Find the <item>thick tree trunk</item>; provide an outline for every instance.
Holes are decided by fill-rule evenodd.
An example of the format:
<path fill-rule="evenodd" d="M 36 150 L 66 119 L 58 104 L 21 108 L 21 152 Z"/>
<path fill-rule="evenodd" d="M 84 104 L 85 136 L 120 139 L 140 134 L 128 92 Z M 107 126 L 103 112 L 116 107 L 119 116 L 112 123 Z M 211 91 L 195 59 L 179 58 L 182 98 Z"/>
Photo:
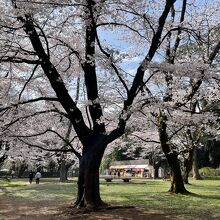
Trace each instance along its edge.
<path fill-rule="evenodd" d="M 178 193 L 185 194 L 189 192 L 185 189 L 185 188 L 183 180 L 179 161 L 177 157 L 178 156 L 171 143 L 169 143 L 168 135 L 166 131 L 167 126 L 166 123 L 166 116 L 161 113 L 158 119 L 158 125 L 160 141 L 163 152 L 164 152 L 167 159 L 169 165 L 171 169 L 171 187 L 169 191 L 173 193 Z"/>
<path fill-rule="evenodd" d="M 99 166 L 91 162 L 91 163 L 86 165 L 80 164 L 80 167 L 78 181 L 78 192 L 77 199 L 75 204 L 80 207 L 85 207 L 91 209 L 97 209 L 104 206 L 105 204 L 101 199 L 100 195 L 99 180 Z"/>
<path fill-rule="evenodd" d="M 68 170 L 68 166 L 66 166 L 66 162 L 63 158 L 61 161 L 60 168 L 60 182 L 66 182 L 68 180 L 67 177 Z"/>
<path fill-rule="evenodd" d="M 185 194 L 189 192 L 185 189 L 185 188 L 184 184 L 180 167 L 179 161 L 176 154 L 172 153 L 169 154 L 171 155 L 167 155 L 167 159 L 169 164 L 171 168 L 171 187 L 169 191 L 173 193 L 178 193 Z"/>
<path fill-rule="evenodd" d="M 193 162 L 192 168 L 193 174 L 193 179 L 197 180 L 201 180 L 202 178 L 199 173 L 198 164 L 197 149 L 198 148 L 195 148 L 193 153 L 194 153 L 193 159 L 194 157 Z"/>
<path fill-rule="evenodd" d="M 99 144 L 103 145 L 101 146 L 96 145 L 90 146 L 88 151 L 83 153 L 82 157 L 80 160 L 79 172 L 78 183 L 78 192 L 77 199 L 75 203 L 76 206 L 81 207 L 85 207 L 89 209 L 95 210 L 105 206 L 107 205 L 102 200 L 100 195 L 99 180 L 99 169 L 103 155 L 106 145 L 99 143 Z"/>
<path fill-rule="evenodd" d="M 69 161 L 68 162 L 64 156 L 63 157 L 61 160 L 60 165 L 60 182 L 66 182 L 68 179 L 68 172 L 71 166 L 75 164 L 75 160 Z"/>

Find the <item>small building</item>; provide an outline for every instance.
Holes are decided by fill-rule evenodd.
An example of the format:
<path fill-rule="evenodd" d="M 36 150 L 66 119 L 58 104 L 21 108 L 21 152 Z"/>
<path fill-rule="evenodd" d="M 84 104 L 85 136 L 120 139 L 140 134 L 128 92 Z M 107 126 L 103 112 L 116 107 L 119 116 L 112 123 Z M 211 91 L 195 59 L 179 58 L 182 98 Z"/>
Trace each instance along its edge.
<path fill-rule="evenodd" d="M 154 169 L 152 165 L 150 165 L 149 160 L 150 159 L 145 159 L 141 160 L 132 160 L 120 161 L 116 161 L 112 162 L 109 168 L 109 175 L 120 176 L 126 176 L 144 178 L 154 178 Z M 164 177 L 164 172 L 162 168 L 159 168 L 159 177 L 162 178 Z"/>

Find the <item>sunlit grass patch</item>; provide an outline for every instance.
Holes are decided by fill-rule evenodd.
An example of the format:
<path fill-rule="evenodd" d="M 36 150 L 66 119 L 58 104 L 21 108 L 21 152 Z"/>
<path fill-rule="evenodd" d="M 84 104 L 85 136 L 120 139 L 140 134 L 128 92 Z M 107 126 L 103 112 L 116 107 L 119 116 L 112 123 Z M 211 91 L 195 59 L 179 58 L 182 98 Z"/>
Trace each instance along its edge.
<path fill-rule="evenodd" d="M 73 184 L 67 183 L 57 183 L 53 184 L 51 183 L 48 183 L 44 184 L 38 184 L 40 185 L 33 184 L 28 186 L 24 188 L 18 189 L 16 191 L 8 190 L 7 193 L 8 195 L 13 196 L 25 198 L 37 201 L 43 200 L 46 201 L 46 200 L 67 201 L 67 202 L 73 200 L 74 196 L 75 196 L 73 192 L 76 190 L 73 186 Z"/>
<path fill-rule="evenodd" d="M 220 219 L 220 180 L 211 180 L 192 181 L 191 180 L 192 184 L 185 187 L 193 194 L 189 195 L 180 195 L 182 194 L 175 195 L 168 192 L 170 186 L 170 182 L 158 180 L 153 181 L 146 181 L 146 184 L 137 184 L 133 183 L 125 184 L 124 183 L 118 184 L 111 183 L 101 185 L 102 197 L 106 202 L 113 203 L 131 205 L 148 207 L 148 208 L 160 210 L 169 214 L 175 215 L 179 219 L 198 219 L 196 220 L 205 219 Z"/>
<path fill-rule="evenodd" d="M 0 187 L 16 187 L 25 186 L 29 183 L 22 181 L 6 181 L 0 180 Z"/>

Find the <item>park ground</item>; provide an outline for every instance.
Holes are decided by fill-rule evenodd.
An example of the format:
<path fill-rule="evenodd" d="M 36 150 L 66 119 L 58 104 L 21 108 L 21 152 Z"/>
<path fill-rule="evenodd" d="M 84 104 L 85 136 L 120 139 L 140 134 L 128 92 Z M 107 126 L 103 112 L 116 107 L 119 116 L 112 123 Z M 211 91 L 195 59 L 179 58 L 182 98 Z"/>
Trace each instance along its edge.
<path fill-rule="evenodd" d="M 174 219 L 183 220 L 187 219 L 196 220 L 205 220 L 220 219 L 220 178 L 191 181 L 190 185 L 186 186 L 188 190 L 193 193 L 190 195 L 173 195 L 167 192 L 170 185 L 170 181 L 154 180 L 133 180 L 129 183 L 125 183 L 120 180 L 114 180 L 110 184 L 102 181 L 100 185 L 102 197 L 104 201 L 114 206 L 112 208 L 90 213 L 84 213 L 80 210 L 71 208 L 75 198 L 76 192 L 76 180 L 72 179 L 66 183 L 60 183 L 58 179 L 43 179 L 39 185 L 34 184 L 28 184 L 26 180 L 13 180 L 10 182 L 0 181 L 0 220 L 41 220 L 90 219 L 105 220 L 116 219 L 120 220 L 124 219 L 131 220 L 133 219 L 138 220 L 153 219 L 151 220 Z"/>

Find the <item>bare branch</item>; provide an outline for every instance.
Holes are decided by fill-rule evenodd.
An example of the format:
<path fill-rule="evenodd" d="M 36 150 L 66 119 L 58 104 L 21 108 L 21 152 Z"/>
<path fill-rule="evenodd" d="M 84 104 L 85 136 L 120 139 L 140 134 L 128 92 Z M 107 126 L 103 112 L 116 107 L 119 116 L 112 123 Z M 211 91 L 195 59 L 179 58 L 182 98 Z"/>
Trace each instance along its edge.
<path fill-rule="evenodd" d="M 31 147 L 34 147 L 45 151 L 52 152 L 67 152 L 65 153 L 70 152 L 72 152 L 72 149 L 64 149 L 60 148 L 62 149 L 57 148 L 51 149 L 46 148 L 46 147 L 35 144 L 30 143 L 26 141 L 21 138 L 18 138 L 18 140 L 19 140 L 27 145 Z"/>
<path fill-rule="evenodd" d="M 18 122 L 24 119 L 26 119 L 37 116 L 43 114 L 51 113 L 52 112 L 56 112 L 57 114 L 57 111 L 52 109 L 50 110 L 48 110 L 36 112 L 32 114 L 21 117 L 16 119 L 5 125 L 5 129 L 4 127 L 3 132 L 7 130 L 9 127 Z"/>
<path fill-rule="evenodd" d="M 25 83 L 19 95 L 19 102 L 21 98 L 21 96 L 22 94 L 28 84 L 31 80 L 34 75 L 34 74 L 36 70 L 39 65 L 40 64 L 36 64 L 32 72 L 32 73 L 29 78 Z"/>
<path fill-rule="evenodd" d="M 96 37 L 97 43 L 99 47 L 101 52 L 111 61 L 111 65 L 114 70 L 120 81 L 123 85 L 127 93 L 128 96 L 129 90 L 125 82 L 121 76 L 119 72 L 117 67 L 116 66 L 113 62 L 111 58 L 111 55 L 108 53 L 103 49 L 99 40 L 99 38 L 97 34 L 96 32 Z"/>
<path fill-rule="evenodd" d="M 6 56 L 1 58 L 0 57 L 0 62 L 4 62 L 19 63 L 34 64 L 40 64 L 40 61 L 38 60 L 29 60 L 24 58 L 16 57 L 10 57 Z"/>
<path fill-rule="evenodd" d="M 158 141 L 148 139 L 150 138 L 144 139 L 142 138 L 137 135 L 133 134 L 130 135 L 136 137 L 146 143 L 153 143 L 160 144 L 160 142 Z"/>
<path fill-rule="evenodd" d="M 138 31 L 126 24 L 114 22 L 109 22 L 107 23 L 103 23 L 97 24 L 97 27 L 106 26 L 112 26 L 110 25 L 115 26 L 119 26 L 124 27 L 134 32 L 135 33 L 139 34 L 138 35 L 146 40 L 147 40 L 145 36 L 143 35 Z"/>

